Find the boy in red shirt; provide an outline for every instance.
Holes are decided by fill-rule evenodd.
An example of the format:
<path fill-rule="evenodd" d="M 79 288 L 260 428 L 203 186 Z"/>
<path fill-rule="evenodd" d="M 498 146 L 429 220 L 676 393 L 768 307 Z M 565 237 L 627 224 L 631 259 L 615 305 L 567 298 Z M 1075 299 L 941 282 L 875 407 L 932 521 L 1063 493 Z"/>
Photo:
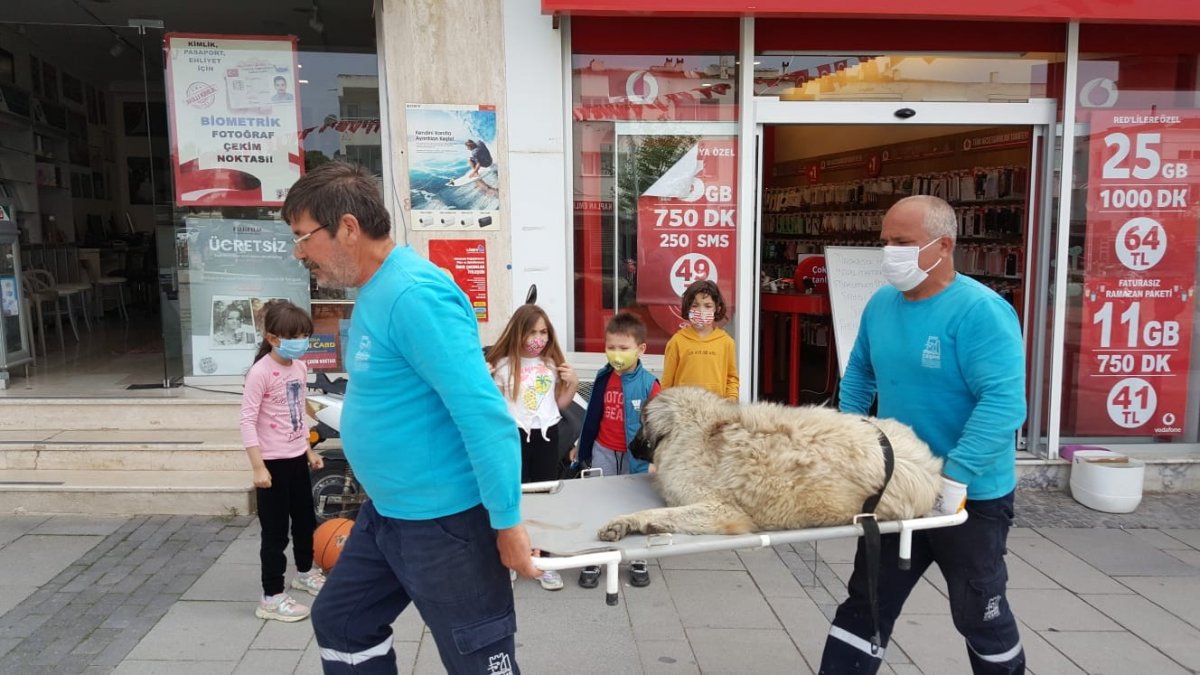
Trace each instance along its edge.
<path fill-rule="evenodd" d="M 622 312 L 615 315 L 606 326 L 605 347 L 608 364 L 598 370 L 582 427 L 578 451 L 578 461 L 583 465 L 601 469 L 606 476 L 614 475 L 644 473 L 650 469 L 650 464 L 637 459 L 627 452 L 627 448 L 640 427 L 642 406 L 660 391 L 661 386 L 653 374 L 643 368 L 639 360 L 646 350 L 646 326 L 636 314 Z M 645 561 L 631 561 L 630 583 L 637 587 L 648 586 L 650 579 Z M 585 588 L 595 588 L 599 582 L 600 570 L 599 566 L 589 566 L 580 573 L 579 584 Z"/>

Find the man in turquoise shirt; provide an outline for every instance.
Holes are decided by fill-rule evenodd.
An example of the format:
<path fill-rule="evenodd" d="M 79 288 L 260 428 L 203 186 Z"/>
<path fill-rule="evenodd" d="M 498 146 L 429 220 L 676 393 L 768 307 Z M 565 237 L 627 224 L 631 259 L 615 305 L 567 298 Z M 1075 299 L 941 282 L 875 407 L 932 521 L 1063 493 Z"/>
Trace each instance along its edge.
<path fill-rule="evenodd" d="M 325 287 L 359 287 L 344 356 L 349 382 L 340 426 L 347 457 L 371 499 L 362 508 L 336 567 L 313 605 L 312 618 L 325 673 L 397 673 L 390 625 L 410 603 L 415 603 L 435 640 L 448 673 L 519 672 L 514 656 L 515 614 L 508 567 L 530 578 L 541 574 L 532 563 L 529 537 L 520 522 L 520 447 L 505 403 L 490 377 L 480 349 L 475 311 L 450 276 L 407 247 L 398 247 L 390 237 L 390 220 L 375 181 L 359 167 L 336 162 L 313 169 L 290 189 L 282 213 L 295 235 L 295 254 Z"/>
<path fill-rule="evenodd" d="M 968 521 L 958 526 L 914 533 L 911 569 L 898 568 L 898 535 L 883 536 L 879 583 L 879 629 L 882 647 L 886 647 L 893 626 L 909 593 L 931 563 L 937 563 L 945 576 L 953 621 L 965 641 L 974 674 L 1024 673 L 1025 661 L 1016 622 L 1006 599 L 1005 544 L 1012 517 L 1015 485 L 1015 435 L 1026 415 L 1024 348 L 1017 317 L 1011 305 L 990 289 L 953 270 L 957 217 L 948 203 L 936 197 L 916 196 L 900 200 L 885 216 L 881 233 L 884 249 L 883 273 L 889 283 L 868 301 L 841 388 L 840 409 L 866 415 L 878 395 L 878 417 L 893 418 L 910 425 L 944 462 L 944 497 L 965 492 Z M 861 539 L 847 599 L 838 609 L 825 645 L 821 674 L 876 673 L 883 660 L 883 650 L 873 650 L 870 641 L 874 630 L 867 598 L 865 553 Z M 962 499 L 940 499 L 946 514 L 958 509 Z"/>

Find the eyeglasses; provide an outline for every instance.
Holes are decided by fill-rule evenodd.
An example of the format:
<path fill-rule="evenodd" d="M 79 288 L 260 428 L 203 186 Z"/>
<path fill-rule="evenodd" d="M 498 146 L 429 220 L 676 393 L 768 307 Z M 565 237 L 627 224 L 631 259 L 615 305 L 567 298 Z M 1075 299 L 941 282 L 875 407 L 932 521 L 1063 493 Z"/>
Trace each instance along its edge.
<path fill-rule="evenodd" d="M 320 226 L 305 234 L 297 238 L 293 239 L 293 243 L 294 247 L 300 247 L 307 240 L 319 231 L 326 229 L 327 225 L 320 225 Z"/>

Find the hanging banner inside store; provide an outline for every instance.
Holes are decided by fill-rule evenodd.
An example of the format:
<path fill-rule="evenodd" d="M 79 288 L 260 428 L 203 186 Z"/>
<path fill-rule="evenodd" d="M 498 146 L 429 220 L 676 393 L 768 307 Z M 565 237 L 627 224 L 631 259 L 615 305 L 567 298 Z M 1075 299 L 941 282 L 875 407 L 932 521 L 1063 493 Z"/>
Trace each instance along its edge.
<path fill-rule="evenodd" d="M 431 262 L 452 276 L 455 282 L 467 296 L 480 322 L 488 322 L 488 290 L 486 244 L 486 240 L 429 240 L 429 258 Z"/>
<path fill-rule="evenodd" d="M 1091 114 L 1090 165 L 1081 341 L 1078 376 L 1076 435 L 1174 436 L 1182 433 L 1187 410 L 1189 366 L 1195 310 L 1195 255 L 1197 248 L 1196 208 L 1200 200 L 1200 160 L 1191 156 L 1200 134 L 1200 114 L 1195 111 L 1158 112 L 1150 116 L 1105 110 Z"/>
<path fill-rule="evenodd" d="M 737 164 L 735 139 L 708 137 L 695 142 L 683 156 L 637 198 L 638 227 L 636 297 L 638 303 L 648 307 L 657 324 L 671 335 L 686 321 L 681 317 L 679 303 L 686 288 L 695 281 L 709 279 L 717 283 L 724 297 L 728 312 L 732 316 L 735 293 L 735 236 L 737 221 L 736 188 Z"/>
<path fill-rule="evenodd" d="M 300 131 L 299 138 L 303 140 L 313 133 L 319 134 L 331 131 L 341 134 L 379 134 L 381 129 L 381 119 L 369 119 L 338 120 L 336 116 L 330 114 L 321 125 L 308 127 Z"/>
<path fill-rule="evenodd" d="M 495 105 L 457 105 L 407 104 L 406 111 L 411 213 L 415 230 L 498 230 L 500 206 L 500 167 L 498 163 L 496 112 Z"/>
<path fill-rule="evenodd" d="M 242 375 L 252 364 L 255 352 L 263 338 L 263 318 L 266 301 L 277 298 L 286 299 L 309 311 L 309 272 L 292 254 L 292 234 L 286 223 L 273 220 L 238 220 L 185 218 L 183 229 L 177 233 L 177 257 L 180 262 L 180 281 L 186 286 L 190 309 L 192 366 L 194 375 Z"/>
<path fill-rule="evenodd" d="M 166 35 L 168 103 L 170 108 L 172 157 L 176 206 L 280 206 L 290 188 L 303 173 L 303 156 L 299 135 L 299 96 L 295 38 L 290 36 L 245 38 L 216 35 L 170 33 Z"/>

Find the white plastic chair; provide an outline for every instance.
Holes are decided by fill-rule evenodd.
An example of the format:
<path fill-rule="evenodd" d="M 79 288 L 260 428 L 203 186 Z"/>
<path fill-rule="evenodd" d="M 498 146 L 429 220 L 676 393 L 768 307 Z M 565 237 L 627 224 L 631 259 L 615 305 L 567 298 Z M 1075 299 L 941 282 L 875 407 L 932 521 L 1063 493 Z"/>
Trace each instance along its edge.
<path fill-rule="evenodd" d="M 25 271 L 22 275 L 23 291 L 27 302 L 31 303 L 35 311 L 35 321 L 30 322 L 36 326 L 43 358 L 47 355 L 45 336 L 46 327 L 44 319 L 43 302 L 52 302 L 56 309 L 54 315 L 56 319 L 58 334 L 60 338 L 60 347 L 65 350 L 65 343 L 63 339 L 63 331 L 61 323 L 61 314 L 56 310 L 59 299 L 57 292 L 48 287 L 45 282 L 29 271 Z"/>
<path fill-rule="evenodd" d="M 128 316 L 124 299 L 124 290 L 127 279 L 122 276 L 107 276 L 102 274 L 95 260 L 89 259 L 83 259 L 81 265 L 85 279 L 94 287 L 96 316 L 103 318 L 104 312 L 105 289 L 115 288 L 117 292 L 117 307 L 119 316 L 128 323 Z"/>
<path fill-rule="evenodd" d="M 51 273 L 45 270 L 34 269 L 24 272 L 24 280 L 29 284 L 32 291 L 31 297 L 37 295 L 39 322 L 42 315 L 41 303 L 50 300 L 54 301 L 54 309 L 57 329 L 60 337 L 60 346 L 65 352 L 65 341 L 61 318 L 64 311 L 69 321 L 75 338 L 79 342 L 79 335 L 73 307 L 72 298 L 82 294 L 85 288 L 80 284 L 59 285 Z M 65 300 L 65 309 L 59 304 L 59 300 Z"/>

